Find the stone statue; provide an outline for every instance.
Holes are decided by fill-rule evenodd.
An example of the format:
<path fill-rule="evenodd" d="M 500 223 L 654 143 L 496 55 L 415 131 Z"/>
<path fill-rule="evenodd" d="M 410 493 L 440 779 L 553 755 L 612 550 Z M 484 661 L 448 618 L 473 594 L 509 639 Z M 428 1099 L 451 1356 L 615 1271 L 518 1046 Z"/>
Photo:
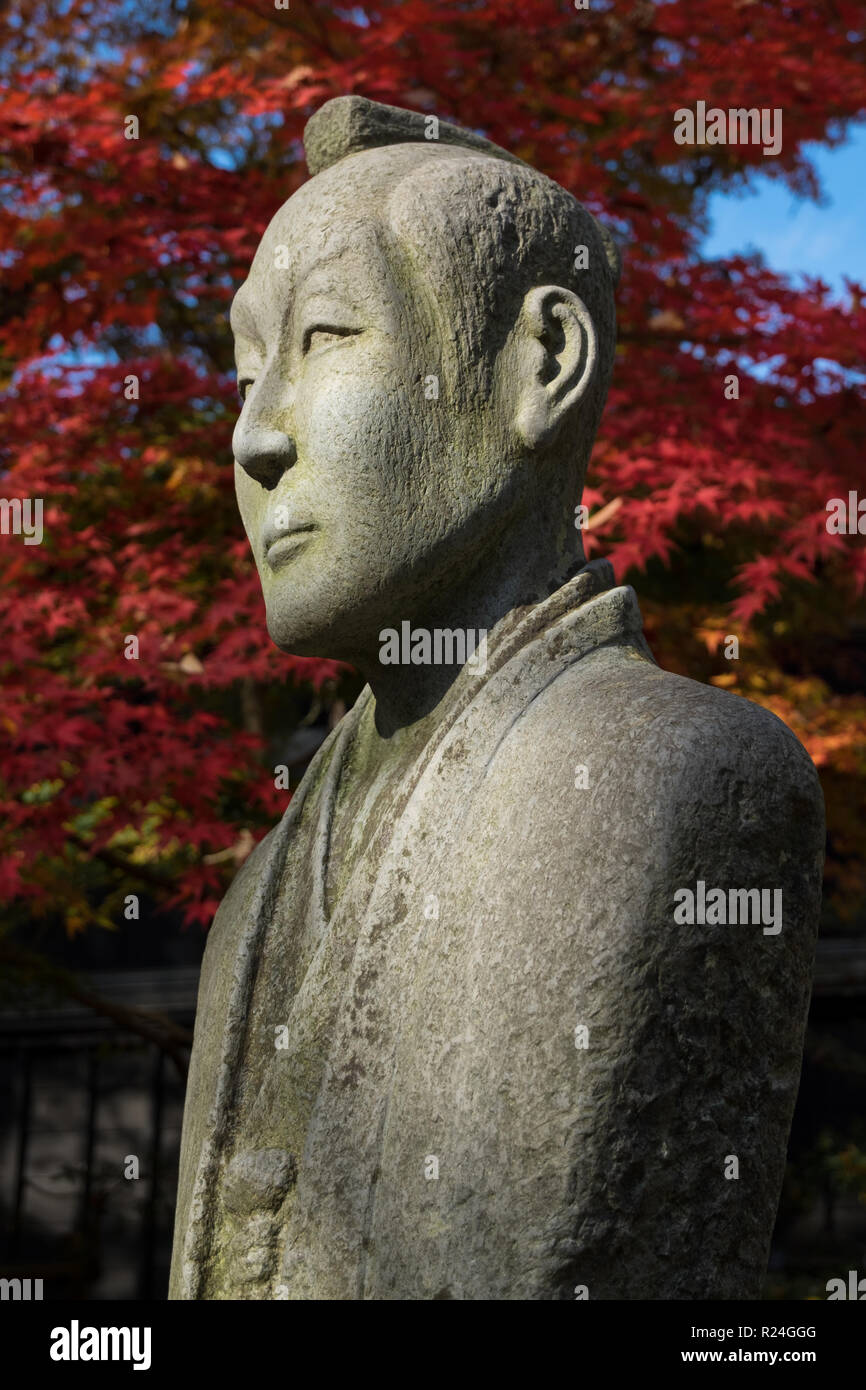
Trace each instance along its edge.
<path fill-rule="evenodd" d="M 658 669 L 645 642 L 636 597 L 603 560 L 586 563 L 574 514 L 614 363 L 617 251 L 608 232 L 562 187 L 473 133 L 353 95 L 327 102 L 305 127 L 309 179 L 274 216 L 231 309 L 243 406 L 234 436 L 238 503 L 263 587 L 269 634 L 281 650 L 350 661 L 369 683 L 315 756 L 281 823 L 256 847 L 220 905 L 205 952 L 183 1135 L 171 1296 L 184 1299 L 696 1299 L 757 1297 L 765 1271 L 798 1082 L 820 897 L 824 810 L 815 770 L 798 741 L 775 716 L 741 698 Z"/>

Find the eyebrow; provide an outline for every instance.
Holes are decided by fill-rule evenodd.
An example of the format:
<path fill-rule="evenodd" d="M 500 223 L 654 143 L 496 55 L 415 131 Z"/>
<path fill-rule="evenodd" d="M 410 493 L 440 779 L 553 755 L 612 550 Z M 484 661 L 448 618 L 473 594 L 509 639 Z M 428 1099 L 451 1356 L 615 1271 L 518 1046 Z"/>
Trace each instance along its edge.
<path fill-rule="evenodd" d="M 338 262 L 344 259 L 347 252 L 351 254 L 353 250 L 353 246 L 345 246 L 337 250 L 325 253 L 315 258 L 305 272 L 305 280 L 309 279 L 322 268 L 334 262 Z"/>
<path fill-rule="evenodd" d="M 333 294 L 338 293 L 354 305 L 354 299 L 350 292 L 346 292 L 330 282 L 307 291 L 305 287 L 312 280 L 328 265 L 343 259 L 347 251 L 351 255 L 353 249 L 351 245 L 318 256 L 304 273 L 304 278 L 301 286 L 295 285 L 294 301 L 302 291 L 311 298 L 323 294 Z M 244 292 L 244 287 L 240 288 L 233 299 L 229 315 L 230 325 L 234 334 L 248 338 L 260 346 L 264 346 L 264 339 L 257 326 L 253 310 Z M 288 307 L 289 311 L 295 306 L 293 301 Z"/>
<path fill-rule="evenodd" d="M 337 283 L 335 277 L 327 274 L 327 267 L 344 259 L 345 250 L 351 252 L 351 248 L 346 248 L 341 252 L 333 252 L 319 257 L 305 270 L 302 280 L 294 285 L 294 298 L 296 302 L 302 293 L 305 297 L 324 294 L 338 295 L 344 299 L 355 301 L 350 286 L 342 286 Z"/>
<path fill-rule="evenodd" d="M 330 281 L 325 283 L 316 283 L 307 288 L 306 285 L 302 287 L 297 296 L 293 308 L 300 302 L 305 305 L 310 301 L 321 299 L 330 299 L 357 312 L 357 305 L 355 295 L 348 289 L 339 286 Z"/>

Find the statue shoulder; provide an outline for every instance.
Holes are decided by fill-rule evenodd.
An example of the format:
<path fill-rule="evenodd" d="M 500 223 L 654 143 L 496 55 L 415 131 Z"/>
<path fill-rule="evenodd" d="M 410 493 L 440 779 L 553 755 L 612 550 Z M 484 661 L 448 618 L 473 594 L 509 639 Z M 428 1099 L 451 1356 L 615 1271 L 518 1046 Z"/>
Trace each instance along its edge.
<path fill-rule="evenodd" d="M 628 646 L 602 649 L 574 664 L 531 702 L 500 747 L 499 757 L 514 764 L 523 763 L 536 781 L 550 790 L 561 787 L 565 758 L 587 773 L 575 772 L 576 789 L 601 793 L 638 792 L 658 798 L 691 790 L 697 801 L 712 799 L 713 787 L 733 794 L 751 787 L 769 802 L 790 796 L 803 814 L 823 814 L 823 799 L 815 766 L 794 732 L 772 712 L 741 696 L 662 670 Z"/>
<path fill-rule="evenodd" d="M 793 732 L 771 712 L 739 696 L 663 671 L 628 647 L 603 649 L 576 663 L 537 695 L 501 742 L 486 777 L 482 815 L 499 825 L 500 841 L 510 839 L 517 863 L 530 842 L 549 846 L 562 875 L 576 870 L 578 849 L 585 875 L 594 863 L 602 875 L 611 864 L 620 864 L 619 873 L 646 877 L 651 865 L 685 883 L 692 877 L 748 871 L 757 881 L 780 870 L 795 876 L 795 862 L 819 879 L 824 845 L 824 803 L 815 766 Z"/>

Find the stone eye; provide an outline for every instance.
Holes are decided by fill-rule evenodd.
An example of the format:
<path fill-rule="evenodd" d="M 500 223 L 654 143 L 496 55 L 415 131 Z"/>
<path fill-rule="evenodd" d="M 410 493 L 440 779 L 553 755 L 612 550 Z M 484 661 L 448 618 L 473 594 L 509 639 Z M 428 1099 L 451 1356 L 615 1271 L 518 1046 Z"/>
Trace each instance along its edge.
<path fill-rule="evenodd" d="M 330 341 L 352 336 L 361 330 L 322 324 L 316 324 L 306 329 L 303 339 L 303 345 L 302 349 L 305 354 L 313 348 L 319 346 L 327 346 Z"/>

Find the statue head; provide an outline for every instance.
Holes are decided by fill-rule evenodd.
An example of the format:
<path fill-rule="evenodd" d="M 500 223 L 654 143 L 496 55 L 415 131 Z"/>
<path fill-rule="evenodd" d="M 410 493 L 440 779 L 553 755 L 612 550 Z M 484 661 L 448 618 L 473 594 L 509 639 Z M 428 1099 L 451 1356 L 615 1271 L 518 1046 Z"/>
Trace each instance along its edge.
<path fill-rule="evenodd" d="M 331 100 L 306 124 L 305 147 L 312 177 L 275 213 L 231 309 L 242 406 L 233 441 L 238 502 L 261 578 L 270 635 L 286 651 L 363 662 L 384 627 L 450 613 L 449 598 L 460 592 L 484 608 L 486 589 L 508 574 L 529 598 L 583 559 L 573 514 L 609 385 L 615 347 L 614 292 L 619 265 L 611 237 L 568 192 L 524 163 L 469 131 L 355 96 Z"/>

